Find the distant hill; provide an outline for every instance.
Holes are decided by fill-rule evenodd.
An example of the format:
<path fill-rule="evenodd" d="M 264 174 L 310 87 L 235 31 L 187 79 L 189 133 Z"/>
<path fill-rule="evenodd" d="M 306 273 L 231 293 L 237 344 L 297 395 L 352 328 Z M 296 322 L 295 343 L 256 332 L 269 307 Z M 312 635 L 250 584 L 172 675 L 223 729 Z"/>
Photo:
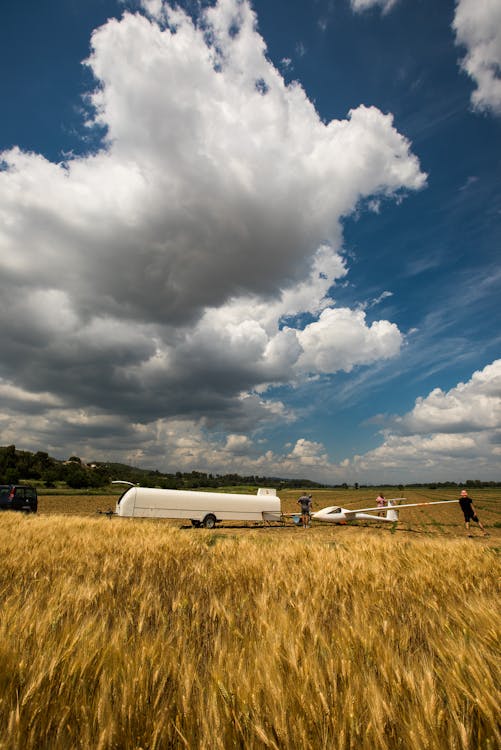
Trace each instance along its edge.
<path fill-rule="evenodd" d="M 186 472 L 164 473 L 157 470 L 144 469 L 117 462 L 109 462 L 97 460 L 86 463 L 77 456 L 71 456 L 66 460 L 55 459 L 44 451 L 31 452 L 16 449 L 15 444 L 0 448 L 0 484 L 9 484 L 21 481 L 31 482 L 45 488 L 66 487 L 77 489 L 109 487 L 111 480 L 118 479 L 144 485 L 172 489 L 216 488 L 225 487 L 274 487 L 278 489 L 314 488 L 348 488 L 349 484 L 323 484 L 304 478 L 295 478 L 291 479 L 253 475 L 226 474 L 222 475 L 196 471 Z M 456 482 L 430 482 L 392 485 L 401 489 L 405 487 L 427 487 L 433 489 L 458 486 Z M 501 486 L 501 481 L 483 481 L 479 479 L 465 481 L 467 487 L 476 488 Z M 351 486 L 356 490 L 365 486 L 372 486 L 355 483 Z"/>
<path fill-rule="evenodd" d="M 143 485 L 174 489 L 210 488 L 244 486 L 263 486 L 287 488 L 304 487 L 318 488 L 324 486 L 305 478 L 289 479 L 253 475 L 243 476 L 234 473 L 223 475 L 195 471 L 189 472 L 163 473 L 157 470 L 144 469 L 117 462 L 108 462 L 97 460 L 86 463 L 77 456 L 71 456 L 66 460 L 55 459 L 43 451 L 31 452 L 16 449 L 15 445 L 0 447 L 0 483 L 7 484 L 28 481 L 49 488 L 64 485 L 74 489 L 106 487 L 114 478 Z"/>

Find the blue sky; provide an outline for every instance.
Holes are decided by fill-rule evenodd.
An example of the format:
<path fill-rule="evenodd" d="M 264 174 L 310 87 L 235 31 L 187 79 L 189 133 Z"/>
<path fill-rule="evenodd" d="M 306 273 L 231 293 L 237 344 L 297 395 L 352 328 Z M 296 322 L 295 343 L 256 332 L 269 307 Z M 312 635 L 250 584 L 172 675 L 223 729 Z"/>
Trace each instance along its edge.
<path fill-rule="evenodd" d="M 0 303 L 2 310 L 0 385 L 0 444 L 92 459 L 118 460 L 158 469 L 305 477 L 325 482 L 393 483 L 434 480 L 499 479 L 501 455 L 500 264 L 501 7 L 498 0 L 272 0 L 166 3 L 101 0 L 50 0 L 1 6 L 0 39 L 3 103 L 0 121 Z"/>

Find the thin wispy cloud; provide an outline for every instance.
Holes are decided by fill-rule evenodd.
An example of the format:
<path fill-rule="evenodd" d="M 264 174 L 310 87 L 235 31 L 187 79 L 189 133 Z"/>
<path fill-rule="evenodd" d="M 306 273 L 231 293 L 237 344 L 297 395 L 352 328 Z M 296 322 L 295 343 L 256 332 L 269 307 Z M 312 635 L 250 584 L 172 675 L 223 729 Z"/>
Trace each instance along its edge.
<path fill-rule="evenodd" d="M 362 12 L 376 8 L 381 10 L 383 14 L 388 13 L 391 9 L 395 7 L 399 0 L 350 0 L 351 6 L 355 12 Z"/>

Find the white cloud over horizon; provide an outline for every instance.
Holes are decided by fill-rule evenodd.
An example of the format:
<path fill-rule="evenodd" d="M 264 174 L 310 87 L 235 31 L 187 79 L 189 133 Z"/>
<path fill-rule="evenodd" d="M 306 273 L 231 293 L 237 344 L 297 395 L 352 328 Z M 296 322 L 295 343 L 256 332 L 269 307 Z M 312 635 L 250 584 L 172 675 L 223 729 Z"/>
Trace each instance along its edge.
<path fill-rule="evenodd" d="M 263 396 L 268 385 L 297 384 L 306 378 L 370 364 L 397 355 L 404 338 L 396 325 L 387 319 L 368 323 L 364 311 L 338 307 L 331 295 L 348 270 L 342 254 L 342 220 L 376 196 L 390 198 L 425 187 L 426 179 L 408 141 L 395 129 L 391 115 L 365 105 L 352 109 L 346 119 L 323 122 L 299 82 L 287 84 L 268 58 L 250 3 L 220 0 L 195 21 L 182 11 L 156 0 L 144 4 L 150 15 L 127 13 L 94 30 L 88 65 L 96 80 L 89 126 L 100 126 L 105 134 L 102 149 L 55 164 L 40 155 L 13 148 L 0 154 L 0 300 L 2 355 L 0 375 L 4 396 L 3 423 L 22 429 L 23 405 L 40 399 L 38 433 L 50 445 L 79 432 L 111 437 L 127 424 L 156 435 L 167 419 L 224 427 L 233 434 L 292 417 L 291 411 Z"/>
<path fill-rule="evenodd" d="M 52 403 L 52 411 L 61 426 L 66 440 L 64 455 L 76 452 L 88 461 L 102 457 L 100 450 L 107 449 L 106 458 L 151 468 L 161 466 L 163 471 L 203 471 L 216 474 L 232 473 L 313 479 L 325 483 L 350 483 L 391 484 L 427 481 L 464 481 L 471 479 L 498 480 L 501 463 L 501 360 L 495 360 L 463 383 L 459 383 L 448 391 L 434 389 L 428 396 L 418 398 L 411 412 L 393 418 L 381 432 L 381 444 L 372 450 L 336 462 L 331 460 L 322 442 L 302 437 L 283 447 L 283 451 L 267 449 L 258 434 L 216 433 L 210 430 L 205 419 L 159 419 L 149 424 L 131 423 L 120 416 L 88 414 L 83 410 L 65 412 Z M 6 420 L 0 417 L 0 427 L 8 442 L 14 442 L 16 435 L 29 427 L 34 436 L 46 437 L 45 445 L 51 449 L 51 416 L 31 413 Z M 244 396 L 249 410 L 270 407 L 255 396 Z M 288 419 L 284 405 L 272 404 L 271 421 L 281 409 L 281 418 Z M 120 448 L 115 450 L 108 448 L 113 437 L 120 439 Z"/>
<path fill-rule="evenodd" d="M 382 432 L 383 442 L 377 448 L 346 462 L 345 466 L 355 477 L 379 474 L 381 481 L 389 481 L 405 475 L 410 480 L 420 481 L 424 473 L 430 480 L 441 481 L 450 480 L 463 481 L 467 478 L 499 479 L 501 464 L 501 360 L 497 359 L 480 371 L 473 373 L 469 381 L 459 384 L 445 392 L 437 388 L 425 397 L 418 398 L 413 409 L 409 412 L 392 420 L 389 427 Z"/>

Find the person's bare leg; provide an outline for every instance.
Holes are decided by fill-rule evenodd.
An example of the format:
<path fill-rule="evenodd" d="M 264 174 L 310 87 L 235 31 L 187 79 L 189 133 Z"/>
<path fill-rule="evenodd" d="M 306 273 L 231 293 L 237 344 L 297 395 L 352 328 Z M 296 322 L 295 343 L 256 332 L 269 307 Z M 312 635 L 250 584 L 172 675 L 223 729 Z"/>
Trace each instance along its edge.
<path fill-rule="evenodd" d="M 488 534 L 485 528 L 479 519 L 478 524 L 479 526 L 482 531 L 484 536 L 488 536 Z"/>

